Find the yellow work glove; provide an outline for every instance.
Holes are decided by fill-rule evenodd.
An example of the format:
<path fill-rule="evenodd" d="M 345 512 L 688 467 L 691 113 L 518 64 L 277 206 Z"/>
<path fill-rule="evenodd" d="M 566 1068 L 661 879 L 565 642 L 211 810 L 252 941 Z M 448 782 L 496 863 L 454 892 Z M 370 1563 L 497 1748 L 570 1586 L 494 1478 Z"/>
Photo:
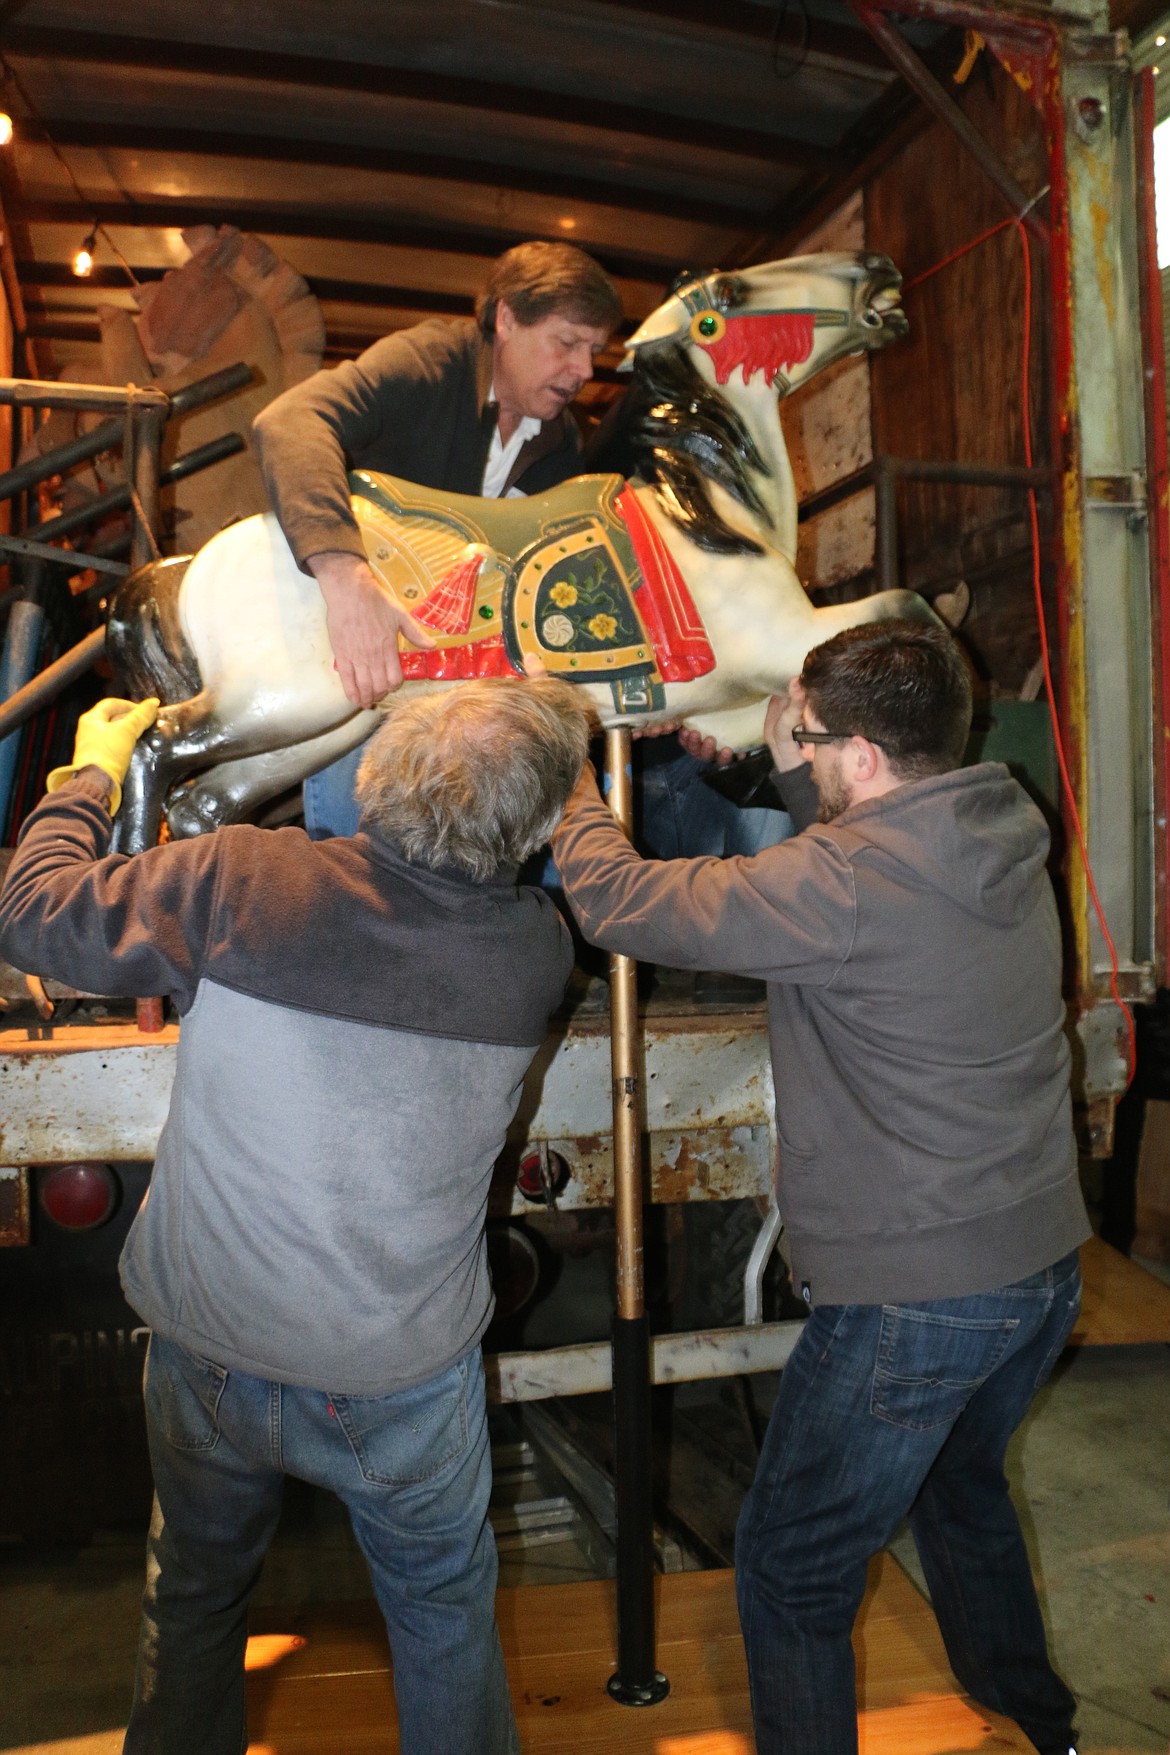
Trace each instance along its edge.
<path fill-rule="evenodd" d="M 72 763 L 49 772 L 46 783 L 46 791 L 52 794 L 84 767 L 96 766 L 107 774 L 113 784 L 109 807 L 112 816 L 121 804 L 122 786 L 138 738 L 155 720 L 160 704 L 156 696 L 136 704 L 116 698 L 106 698 L 80 717 L 77 728 Z"/>

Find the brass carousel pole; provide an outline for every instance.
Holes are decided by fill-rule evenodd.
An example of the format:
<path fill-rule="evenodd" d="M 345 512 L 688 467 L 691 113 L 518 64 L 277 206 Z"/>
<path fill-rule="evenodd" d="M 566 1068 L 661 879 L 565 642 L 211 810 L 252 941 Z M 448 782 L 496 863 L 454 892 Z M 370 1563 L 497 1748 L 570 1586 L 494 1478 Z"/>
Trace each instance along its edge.
<path fill-rule="evenodd" d="M 660 1700 L 669 1692 L 669 1682 L 655 1667 L 651 1469 L 650 1340 L 644 1300 L 639 1031 L 637 1007 L 637 965 L 633 959 L 615 954 L 610 957 L 611 1043 L 617 1279 L 613 1347 L 617 1553 L 618 1668 L 607 1684 L 610 1695 L 625 1705 L 650 1705 Z M 606 776 L 610 809 L 628 837 L 632 829 L 631 732 L 620 727 L 606 731 Z"/>

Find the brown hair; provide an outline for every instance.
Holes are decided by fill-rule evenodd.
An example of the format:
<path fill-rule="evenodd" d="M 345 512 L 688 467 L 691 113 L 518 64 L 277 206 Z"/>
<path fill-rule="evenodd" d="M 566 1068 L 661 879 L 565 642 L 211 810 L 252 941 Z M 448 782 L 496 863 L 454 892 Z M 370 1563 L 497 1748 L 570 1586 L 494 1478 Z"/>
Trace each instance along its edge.
<path fill-rule="evenodd" d="M 806 657 L 800 679 L 812 711 L 827 731 L 839 733 L 843 740 L 857 734 L 883 749 L 895 777 L 907 781 L 960 767 L 972 721 L 971 675 L 962 651 L 946 628 L 932 620 L 891 619 L 852 626 L 812 650 Z"/>
<path fill-rule="evenodd" d="M 522 326 L 531 326 L 552 313 L 564 314 L 568 319 L 612 332 L 622 317 L 621 300 L 613 281 L 589 255 L 574 246 L 558 242 L 534 241 L 515 246 L 498 259 L 476 301 L 476 315 L 484 337 L 494 338 L 497 306 L 502 299 Z"/>

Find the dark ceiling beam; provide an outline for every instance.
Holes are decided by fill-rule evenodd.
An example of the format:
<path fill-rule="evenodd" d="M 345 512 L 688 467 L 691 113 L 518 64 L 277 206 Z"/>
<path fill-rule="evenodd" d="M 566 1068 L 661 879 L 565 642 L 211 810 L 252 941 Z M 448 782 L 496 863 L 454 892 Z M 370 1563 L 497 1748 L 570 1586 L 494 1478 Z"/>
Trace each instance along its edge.
<path fill-rule="evenodd" d="M 679 24 L 734 34 L 775 49 L 783 65 L 794 57 L 835 62 L 860 69 L 888 72 L 888 62 L 865 31 L 828 22 L 794 7 L 765 7 L 746 0 L 671 0 L 604 0 L 608 8 L 661 24 Z"/>
<path fill-rule="evenodd" d="M 474 314 L 475 296 L 419 286 L 413 287 L 311 276 L 304 277 L 318 301 L 380 308 L 419 311 L 438 316 L 469 316 Z M 82 282 L 66 264 L 34 261 L 16 262 L 17 281 L 22 289 L 86 288 L 128 290 L 126 272 L 116 267 L 96 266 Z M 173 270 L 156 266 L 146 267 L 130 264 L 136 280 L 144 284 L 158 281 Z M 633 319 L 620 324 L 616 333 L 632 332 L 637 323 Z"/>
<path fill-rule="evenodd" d="M 1167 0 L 1112 0 L 1110 8 L 1110 23 L 1113 30 L 1127 29 L 1132 39 L 1137 39 L 1165 20 L 1168 12 Z"/>
<path fill-rule="evenodd" d="M 219 82 L 250 81 L 382 96 L 585 127 L 689 147 L 699 138 L 711 149 L 801 168 L 823 164 L 825 153 L 817 145 L 768 131 L 745 129 L 653 108 L 650 103 L 624 104 L 574 94 L 360 62 L 329 61 L 319 57 L 255 51 L 165 40 L 14 25 L 5 29 L 3 47 L 8 58 L 89 64 L 95 66 L 205 75 Z"/>
<path fill-rule="evenodd" d="M 102 336 L 96 321 L 50 317 L 36 317 L 29 320 L 28 335 L 40 339 L 99 345 Z M 348 358 L 360 353 L 385 332 L 372 326 L 369 330 L 327 328 L 324 350 L 326 358 Z M 629 381 L 629 375 L 612 366 L 595 365 L 592 380 L 598 384 L 624 387 Z"/>
<path fill-rule="evenodd" d="M 528 193 L 715 225 L 734 225 L 744 220 L 744 204 L 707 202 L 637 186 L 637 166 L 623 165 L 621 182 L 575 176 L 571 171 L 540 172 L 514 164 L 501 164 L 478 158 L 416 153 L 331 141 L 172 127 L 157 127 L 129 122 L 82 123 L 56 116 L 49 109 L 41 114 L 54 142 L 61 147 L 107 148 L 165 154 L 179 153 L 237 160 L 253 160 L 390 173 L 424 179 L 441 179 L 484 187 L 502 187 Z M 22 122 L 17 129 L 17 139 L 32 147 L 40 143 L 40 131 Z"/>
<path fill-rule="evenodd" d="M 268 208 L 237 203 L 177 198 L 172 200 L 132 201 L 65 201 L 23 200 L 19 207 L 25 224 L 63 224 L 87 228 L 95 224 L 115 228 L 184 228 L 200 225 L 235 225 L 238 229 L 276 236 L 386 245 L 445 253 L 494 257 L 518 243 L 541 234 L 532 230 L 461 224 L 453 220 L 442 226 L 428 226 L 391 219 L 369 219 L 305 209 Z M 653 254 L 600 245 L 585 238 L 580 241 L 593 257 L 614 277 L 660 281 L 674 272 L 678 256 L 671 250 Z"/>
<path fill-rule="evenodd" d="M 355 281 L 306 277 L 317 298 L 367 305 L 380 305 L 390 308 L 424 308 L 445 315 L 470 315 L 474 307 L 473 296 L 416 287 L 390 286 Z M 129 283 L 125 272 L 119 267 L 97 266 L 81 281 L 66 264 L 31 261 L 17 262 L 17 274 L 21 287 L 127 289 Z M 134 279 L 142 283 L 157 282 L 174 270 L 157 266 L 141 266 L 131 263 Z"/>
<path fill-rule="evenodd" d="M 993 144 L 969 119 L 957 94 L 952 96 L 952 88 L 939 80 L 892 20 L 869 4 L 859 4 L 858 11 L 864 23 L 883 47 L 904 80 L 922 102 L 959 141 L 997 191 L 1011 213 L 1020 215 L 1034 238 L 1043 245 L 1050 235 L 1047 219 L 1036 207 L 1040 197 L 1019 183 L 998 141 Z"/>

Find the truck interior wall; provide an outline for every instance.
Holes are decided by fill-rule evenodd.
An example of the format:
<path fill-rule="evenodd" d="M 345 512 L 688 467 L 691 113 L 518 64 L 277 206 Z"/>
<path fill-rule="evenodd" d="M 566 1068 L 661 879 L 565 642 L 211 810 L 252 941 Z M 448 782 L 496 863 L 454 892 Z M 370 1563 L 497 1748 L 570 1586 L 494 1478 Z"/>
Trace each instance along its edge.
<path fill-rule="evenodd" d="M 975 160 L 942 122 L 935 122 L 878 172 L 865 189 L 866 245 L 889 254 L 904 274 L 910 337 L 871 360 L 874 454 L 947 462 L 1023 465 L 1025 452 L 1020 392 L 1024 317 L 1024 261 L 1017 227 L 1006 228 L 916 287 L 914 280 L 1007 218 L 1004 200 Z M 1026 497 L 1019 489 L 979 488 L 901 481 L 898 494 L 898 549 L 904 583 L 931 596 L 965 578 L 973 593 L 962 635 L 994 695 L 1015 696 L 1026 686 L 1040 651 L 1032 593 L 1032 560 Z M 963 108 L 1024 189 L 1041 190 L 1049 180 L 1042 118 L 1027 96 L 986 50 L 958 95 Z M 1031 412 L 1034 462 L 1042 467 L 1050 458 L 1047 284 L 1043 249 L 1032 239 Z M 1041 496 L 1041 517 L 1047 533 L 1052 506 Z"/>
<path fill-rule="evenodd" d="M 0 377 L 15 376 L 15 352 L 14 348 L 15 324 L 8 291 L 9 275 L 6 271 L 0 277 Z M 15 446 L 14 409 L 0 406 L 0 467 L 7 468 L 14 457 Z M 4 267 L 12 266 L 13 276 L 15 272 L 8 234 L 3 222 L 3 213 L 0 209 L 0 249 L 8 259 Z M 0 530 L 7 532 L 11 530 L 11 502 L 0 500 Z"/>
<path fill-rule="evenodd" d="M 780 416 L 801 503 L 865 469 L 872 461 L 872 427 L 869 396 L 869 355 L 840 360 L 780 401 Z M 868 484 L 839 503 L 800 523 L 796 566 L 798 575 L 817 602 L 839 600 L 828 595 L 841 586 L 840 601 L 867 594 L 873 588 L 875 495 Z M 822 223 L 793 243 L 786 255 L 826 251 L 858 251 L 866 249 L 863 196 L 859 189 Z"/>
<path fill-rule="evenodd" d="M 3 212 L 0 207 L 0 255 L 3 259 L 3 271 L 0 275 L 0 377 L 15 376 L 15 324 L 8 288 L 11 275 L 16 277 L 10 239 Z M 19 435 L 18 422 L 20 418 L 18 411 L 6 406 L 0 408 L 0 469 L 7 469 L 15 460 Z M 3 499 L 0 503 L 0 532 L 12 532 L 12 502 Z M 11 578 L 9 565 L 0 563 L 0 593 L 7 591 Z"/>

